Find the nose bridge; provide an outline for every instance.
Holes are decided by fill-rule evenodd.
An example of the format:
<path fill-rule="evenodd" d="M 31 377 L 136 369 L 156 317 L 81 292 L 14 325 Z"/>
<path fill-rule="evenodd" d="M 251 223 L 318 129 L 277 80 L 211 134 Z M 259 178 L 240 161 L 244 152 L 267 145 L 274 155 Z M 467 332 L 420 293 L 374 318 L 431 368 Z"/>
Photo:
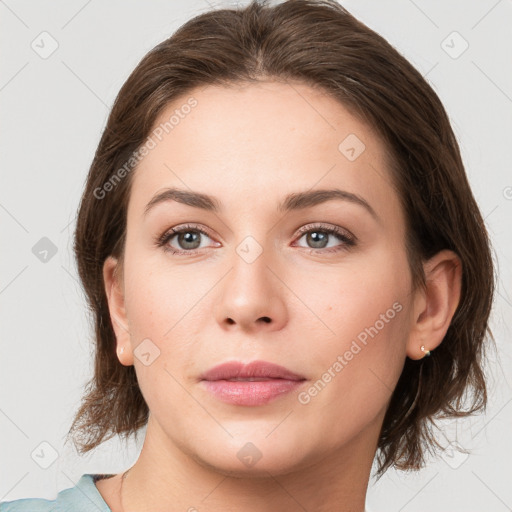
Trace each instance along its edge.
<path fill-rule="evenodd" d="M 263 208 L 259 209 L 252 204 L 244 203 L 242 196 L 237 205 L 237 211 L 240 212 L 232 224 L 233 236 L 233 245 L 234 251 L 232 264 L 243 270 L 247 265 L 248 269 L 256 263 L 257 271 L 262 271 L 265 266 L 265 262 L 269 264 L 273 257 L 272 254 L 275 243 L 271 241 L 275 235 L 275 230 L 271 230 L 272 225 L 275 221 L 269 213 L 265 213 Z"/>
<path fill-rule="evenodd" d="M 268 238 L 261 235 L 257 237 L 249 233 L 235 246 L 232 259 L 232 283 L 235 287 L 239 286 L 242 291 L 251 293 L 266 294 L 270 293 L 269 287 L 272 288 L 271 277 L 271 273 L 268 267 L 271 263 L 272 258 L 271 249 Z"/>

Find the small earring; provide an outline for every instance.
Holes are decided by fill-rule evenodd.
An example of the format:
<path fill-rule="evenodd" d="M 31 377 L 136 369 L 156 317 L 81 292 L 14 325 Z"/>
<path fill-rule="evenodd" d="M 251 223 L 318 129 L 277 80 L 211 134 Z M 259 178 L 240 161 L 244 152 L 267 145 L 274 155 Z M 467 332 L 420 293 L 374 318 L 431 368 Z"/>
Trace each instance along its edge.
<path fill-rule="evenodd" d="M 121 355 L 124 351 L 124 347 L 121 347 L 119 351 L 119 352 Z"/>
<path fill-rule="evenodd" d="M 431 352 L 429 350 L 425 350 L 425 346 L 423 344 L 421 347 L 422 352 L 424 352 L 424 356 L 430 356 Z"/>

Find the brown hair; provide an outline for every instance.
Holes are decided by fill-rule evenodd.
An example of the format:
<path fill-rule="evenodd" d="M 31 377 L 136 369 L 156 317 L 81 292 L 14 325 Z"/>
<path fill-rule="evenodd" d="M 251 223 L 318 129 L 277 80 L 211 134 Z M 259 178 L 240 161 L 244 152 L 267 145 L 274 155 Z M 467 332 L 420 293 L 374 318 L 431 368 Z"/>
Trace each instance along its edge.
<path fill-rule="evenodd" d="M 379 478 L 392 464 L 398 469 L 419 469 L 425 464 L 424 451 L 438 445 L 430 428 L 435 417 L 465 416 L 486 408 L 487 396 L 483 369 L 484 341 L 491 333 L 488 324 L 495 286 L 495 278 L 488 234 L 467 180 L 456 139 L 441 101 L 420 73 L 383 38 L 364 25 L 333 0 L 289 0 L 272 7 L 255 1 L 243 8 L 211 11 L 191 19 L 143 58 L 119 91 L 91 165 L 78 213 L 74 244 L 79 272 L 95 322 L 95 370 L 69 432 L 80 453 L 85 453 L 116 434 L 128 436 L 147 424 L 148 408 L 137 383 L 134 367 L 121 365 L 116 356 L 116 343 L 103 282 L 102 265 L 109 254 L 122 261 L 126 231 L 126 216 L 133 171 L 115 182 L 104 199 L 106 185 L 122 167 L 136 168 L 133 157 L 149 135 L 160 112 L 172 101 L 198 87 L 244 83 L 267 79 L 301 82 L 325 91 L 375 129 L 385 143 L 391 157 L 392 176 L 406 216 L 406 245 L 414 287 L 426 285 L 421 263 L 443 249 L 454 250 L 462 264 L 461 300 L 443 341 L 430 357 L 415 361 L 407 358 L 387 411 L 378 442 Z M 471 391 L 470 408 L 463 411 L 462 397 Z"/>

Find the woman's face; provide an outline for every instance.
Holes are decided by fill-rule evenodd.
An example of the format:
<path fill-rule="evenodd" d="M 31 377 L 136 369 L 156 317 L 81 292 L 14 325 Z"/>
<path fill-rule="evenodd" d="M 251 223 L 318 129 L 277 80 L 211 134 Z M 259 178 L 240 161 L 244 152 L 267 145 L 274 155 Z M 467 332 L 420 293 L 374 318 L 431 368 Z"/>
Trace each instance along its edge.
<path fill-rule="evenodd" d="M 405 250 L 405 222 L 380 139 L 335 100 L 303 84 L 263 83 L 234 88 L 210 87 L 198 89 L 169 106 L 158 118 L 147 152 L 135 172 L 127 216 L 127 232 L 121 302 L 111 305 L 119 344 L 126 343 L 121 362 L 135 365 L 139 385 L 151 412 L 147 435 L 161 447 L 176 448 L 208 466 L 227 472 L 283 472 L 349 453 L 361 441 L 377 438 L 387 405 L 406 358 L 412 313 L 411 277 Z M 251 394 L 249 382 L 223 384 L 231 399 L 212 393 L 200 376 L 221 362 L 236 361 L 247 363 L 256 360 L 281 365 L 305 379 L 291 384 L 287 393 L 265 395 L 276 382 L 254 384 L 262 393 Z M 156 201 L 146 212 L 147 204 L 167 189 L 210 196 L 215 211 L 205 199 Z M 171 234 L 161 247 L 155 242 L 172 228 L 184 228 L 185 234 Z M 320 191 L 340 191 L 335 195 L 314 193 Z"/>

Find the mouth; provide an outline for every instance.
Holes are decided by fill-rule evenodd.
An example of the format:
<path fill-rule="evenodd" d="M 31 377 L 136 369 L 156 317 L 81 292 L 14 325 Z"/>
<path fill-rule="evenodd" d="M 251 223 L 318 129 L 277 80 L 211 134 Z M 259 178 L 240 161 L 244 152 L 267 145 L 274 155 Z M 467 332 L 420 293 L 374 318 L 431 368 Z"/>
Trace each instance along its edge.
<path fill-rule="evenodd" d="M 306 378 L 282 366 L 263 361 L 254 361 L 248 364 L 232 361 L 214 367 L 200 377 L 202 386 L 217 399 L 226 403 L 242 406 L 256 406 L 263 405 L 298 388 L 305 382 Z"/>
<path fill-rule="evenodd" d="M 252 377 L 250 378 L 238 378 L 226 379 L 222 379 L 224 380 L 232 382 L 241 381 L 241 382 L 245 382 L 264 381 L 275 380 L 277 379 L 265 378 Z"/>
<path fill-rule="evenodd" d="M 290 370 L 282 366 L 269 362 L 256 360 L 246 364 L 238 361 L 229 361 L 216 366 L 201 375 L 199 379 L 209 381 L 226 380 L 237 379 L 241 380 L 254 379 L 260 380 L 271 379 L 284 379 L 292 381 L 305 380 L 305 377 Z"/>

